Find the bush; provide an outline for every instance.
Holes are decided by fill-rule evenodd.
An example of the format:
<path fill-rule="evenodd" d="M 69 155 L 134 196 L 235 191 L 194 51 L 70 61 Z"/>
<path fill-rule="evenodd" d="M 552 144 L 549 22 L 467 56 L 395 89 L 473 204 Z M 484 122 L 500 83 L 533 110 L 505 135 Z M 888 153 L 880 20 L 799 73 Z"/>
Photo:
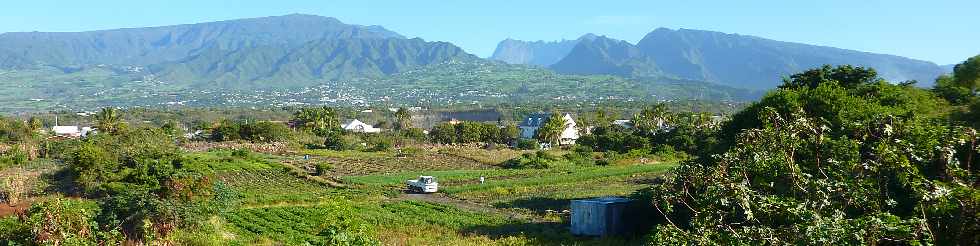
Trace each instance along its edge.
<path fill-rule="evenodd" d="M 517 142 L 516 146 L 518 149 L 525 150 L 536 150 L 540 149 L 540 145 L 538 141 L 533 139 L 521 139 Z"/>
<path fill-rule="evenodd" d="M 328 149 L 340 151 L 347 150 L 355 150 L 360 148 L 359 143 L 360 139 L 355 136 L 351 135 L 345 134 L 339 131 L 328 131 L 323 133 L 325 139 L 324 142 L 324 147 Z"/>
<path fill-rule="evenodd" d="M 518 157 L 503 163 L 502 167 L 506 168 L 517 169 L 543 169 L 550 168 L 556 165 L 562 159 L 544 151 L 538 151 L 534 153 L 525 153 Z"/>
<path fill-rule="evenodd" d="M 369 139 L 369 145 L 373 146 L 367 150 L 377 152 L 389 151 L 393 149 L 394 145 L 394 141 L 391 136 L 381 135 L 376 135 Z"/>
<path fill-rule="evenodd" d="M 260 122 L 240 125 L 240 138 L 254 142 L 279 142 L 286 141 L 292 138 L 292 132 L 286 125 L 279 123 L 264 121 Z"/>
<path fill-rule="evenodd" d="M 415 140 L 422 141 L 426 140 L 427 137 L 423 130 L 419 128 L 409 128 L 404 130 L 400 131 L 401 137 Z"/>
<path fill-rule="evenodd" d="M 326 173 L 334 167 L 328 163 L 317 163 L 315 166 L 315 175 L 318 176 L 322 176 L 326 174 Z"/>
<path fill-rule="evenodd" d="M 566 154 L 565 157 L 568 160 L 576 164 L 581 165 L 591 165 L 596 164 L 595 160 L 593 157 L 593 151 L 591 147 L 582 145 L 575 145 L 570 153 Z"/>

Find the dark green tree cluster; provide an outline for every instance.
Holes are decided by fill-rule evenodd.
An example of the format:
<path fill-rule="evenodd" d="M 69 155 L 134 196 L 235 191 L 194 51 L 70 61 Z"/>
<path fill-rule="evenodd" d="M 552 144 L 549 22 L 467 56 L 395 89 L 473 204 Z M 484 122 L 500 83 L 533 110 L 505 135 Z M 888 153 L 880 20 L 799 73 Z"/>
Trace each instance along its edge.
<path fill-rule="evenodd" d="M 669 156 L 682 155 L 705 155 L 706 146 L 713 146 L 717 140 L 717 132 L 719 127 L 713 115 L 706 113 L 677 113 L 668 110 L 665 104 L 657 104 L 642 110 L 634 115 L 630 123 L 624 126 L 609 124 L 601 124 L 593 129 L 591 133 L 580 138 L 576 144 L 587 146 L 598 151 L 612 151 L 620 153 L 635 152 L 644 152 L 664 154 Z"/>
<path fill-rule="evenodd" d="M 519 131 L 515 125 L 509 125 L 502 128 L 495 124 L 490 123 L 470 122 L 463 122 L 456 124 L 446 122 L 435 125 L 430 133 L 430 140 L 437 143 L 448 144 L 473 143 L 487 143 L 510 144 L 514 142 L 519 136 Z"/>
<path fill-rule="evenodd" d="M 980 243 L 980 199 L 976 162 L 978 158 L 977 135 L 974 129 L 950 123 L 948 103 L 932 92 L 907 85 L 894 85 L 879 79 L 873 69 L 843 66 L 813 69 L 790 77 L 783 86 L 734 116 L 718 134 L 719 142 L 702 147 L 706 154 L 685 162 L 665 178 L 664 182 L 636 194 L 637 198 L 648 201 L 655 226 L 649 237 L 652 245 L 775 245 L 798 244 L 853 245 L 884 244 L 957 244 L 974 245 Z"/>
<path fill-rule="evenodd" d="M 287 126 L 281 123 L 265 121 L 242 123 L 230 120 L 223 120 L 214 125 L 210 131 L 210 140 L 218 142 L 223 141 L 246 140 L 246 141 L 267 143 L 272 142 L 280 142 L 290 140 L 292 136 L 292 130 Z"/>
<path fill-rule="evenodd" d="M 294 127 L 311 132 L 319 136 L 323 136 L 328 132 L 340 130 L 341 126 L 339 113 L 335 109 L 324 106 L 325 107 L 313 108 L 303 108 L 296 112 L 291 123 Z"/>

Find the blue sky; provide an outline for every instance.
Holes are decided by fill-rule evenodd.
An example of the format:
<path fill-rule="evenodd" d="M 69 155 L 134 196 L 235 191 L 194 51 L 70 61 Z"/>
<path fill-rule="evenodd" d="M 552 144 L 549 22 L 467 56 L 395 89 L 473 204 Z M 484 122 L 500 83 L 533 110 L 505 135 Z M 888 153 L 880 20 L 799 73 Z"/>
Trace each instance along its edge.
<path fill-rule="evenodd" d="M 927 1 L 833 0 L 811 1 L 764 1 L 760 0 L 726 1 L 614 1 L 514 1 L 506 0 L 488 1 L 416 0 L 367 1 L 291 0 L 176 0 L 154 1 L 110 0 L 75 1 L 71 0 L 8 0 L 0 10 L 0 32 L 29 31 L 77 31 L 192 23 L 210 21 L 301 13 L 335 17 L 347 23 L 383 26 L 407 36 L 454 43 L 479 56 L 489 56 L 499 41 L 505 38 L 540 40 L 573 39 L 590 32 L 635 42 L 657 27 L 702 29 L 759 36 L 772 39 L 822 45 L 903 56 L 944 64 L 957 63 L 980 52 L 980 1 L 972 0 Z"/>

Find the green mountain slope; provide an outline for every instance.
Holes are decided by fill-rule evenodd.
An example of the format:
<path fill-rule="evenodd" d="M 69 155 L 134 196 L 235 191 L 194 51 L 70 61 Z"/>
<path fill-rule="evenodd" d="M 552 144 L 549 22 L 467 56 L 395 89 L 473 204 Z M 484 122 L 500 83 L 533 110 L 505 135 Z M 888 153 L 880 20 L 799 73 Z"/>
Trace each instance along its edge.
<path fill-rule="evenodd" d="M 45 65 L 63 67 L 103 64 L 114 65 L 145 65 L 181 59 L 211 48 L 231 50 L 263 45 L 292 46 L 321 39 L 382 38 L 404 38 L 398 34 L 378 26 L 365 26 L 345 24 L 334 18 L 299 14 L 293 15 L 223 21 L 206 23 L 156 27 L 120 29 L 99 31 L 58 33 L 48 32 L 28 32 L 0 34 L 0 53 L 5 55 L 0 64 L 3 68 L 21 68 L 39 65 Z"/>
<path fill-rule="evenodd" d="M 312 41 L 295 47 L 283 46 L 261 46 L 230 50 L 213 48 L 203 51 L 199 54 L 179 61 L 151 66 L 151 71 L 161 80 L 198 87 L 243 88 L 267 88 L 309 86 L 327 80 L 362 78 L 375 78 L 404 71 L 413 67 L 455 60 L 479 59 L 451 44 L 444 42 L 428 42 L 417 39 L 324 39 Z"/>

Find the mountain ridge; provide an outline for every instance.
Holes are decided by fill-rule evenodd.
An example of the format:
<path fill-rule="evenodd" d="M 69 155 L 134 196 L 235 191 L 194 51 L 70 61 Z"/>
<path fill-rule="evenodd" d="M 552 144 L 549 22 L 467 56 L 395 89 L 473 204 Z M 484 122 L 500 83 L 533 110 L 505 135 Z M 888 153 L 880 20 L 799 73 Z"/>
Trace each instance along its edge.
<path fill-rule="evenodd" d="M 587 42 L 580 41 L 567 55 L 548 67 L 556 71 L 568 74 L 605 74 L 632 77 L 662 76 L 712 82 L 733 86 L 755 89 L 775 88 L 781 82 L 781 78 L 807 69 L 827 64 L 834 65 L 849 64 L 875 68 L 882 77 L 894 82 L 917 79 L 919 86 L 930 86 L 936 77 L 948 69 L 931 62 L 889 54 L 884 54 L 825 46 L 775 40 L 751 35 L 681 28 L 677 30 L 661 27 L 648 33 L 635 44 L 625 41 L 621 44 L 630 44 L 633 48 L 605 43 Z M 639 54 L 622 60 L 602 55 L 636 48 Z"/>

